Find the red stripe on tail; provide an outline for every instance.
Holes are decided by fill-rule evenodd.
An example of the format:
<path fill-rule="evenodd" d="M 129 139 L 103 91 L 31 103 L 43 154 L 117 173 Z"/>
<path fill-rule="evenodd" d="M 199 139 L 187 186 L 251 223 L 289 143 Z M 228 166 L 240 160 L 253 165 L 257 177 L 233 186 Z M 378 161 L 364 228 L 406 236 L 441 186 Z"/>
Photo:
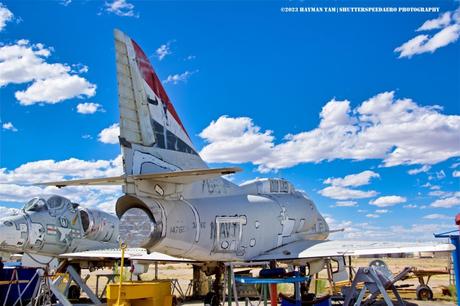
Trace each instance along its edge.
<path fill-rule="evenodd" d="M 190 138 L 179 117 L 165 90 L 164 89 L 161 82 L 155 72 L 150 62 L 143 51 L 140 47 L 135 41 L 131 39 L 136 55 L 136 61 L 143 78 L 156 95 L 166 104 L 168 110 L 177 122 L 181 127 L 189 139 Z"/>

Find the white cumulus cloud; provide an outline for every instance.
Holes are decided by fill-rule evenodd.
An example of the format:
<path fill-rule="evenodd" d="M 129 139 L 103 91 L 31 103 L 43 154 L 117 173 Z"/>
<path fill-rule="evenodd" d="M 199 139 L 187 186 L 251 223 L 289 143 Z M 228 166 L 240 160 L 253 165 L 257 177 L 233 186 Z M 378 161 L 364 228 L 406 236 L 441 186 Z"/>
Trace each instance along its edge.
<path fill-rule="evenodd" d="M 382 196 L 376 199 L 369 202 L 372 205 L 380 207 L 388 207 L 396 205 L 397 204 L 404 203 L 408 200 L 405 197 L 392 195 L 390 196 Z"/>
<path fill-rule="evenodd" d="M 199 154 L 209 162 L 225 162 L 238 163 L 253 162 L 257 163 L 265 154 L 270 154 L 273 146 L 273 142 L 274 138 L 271 131 L 260 132 L 260 128 L 254 125 L 251 118 L 246 117 L 232 118 L 226 116 L 222 116 L 213 122 L 198 135 L 210 143 L 203 148 Z"/>
<path fill-rule="evenodd" d="M 344 200 L 365 198 L 369 198 L 377 195 L 378 193 L 375 191 L 365 191 L 348 188 L 349 187 L 356 187 L 365 185 L 369 184 L 371 179 L 380 177 L 379 174 L 369 170 L 367 170 L 360 173 L 348 175 L 342 178 L 328 178 L 322 183 L 331 185 L 319 191 L 320 194 L 327 197 L 339 200 Z M 346 201 L 347 204 L 354 201 Z"/>
<path fill-rule="evenodd" d="M 438 199 L 431 203 L 430 205 L 431 207 L 440 208 L 450 208 L 456 206 L 460 206 L 460 192 L 456 192 L 455 194 L 451 195 L 447 195 L 447 197 Z"/>
<path fill-rule="evenodd" d="M 104 129 L 100 132 L 98 136 L 98 140 L 103 143 L 112 144 L 118 144 L 119 142 L 118 137 L 120 134 L 119 124 L 115 123 L 109 127 Z"/>
<path fill-rule="evenodd" d="M 60 161 L 50 160 L 42 160 L 26 163 L 21 165 L 15 169 L 10 170 L 5 168 L 0 169 L 0 202 L 23 203 L 33 197 L 45 194 L 58 194 L 68 198 L 73 201 L 82 204 L 86 206 L 97 207 L 102 204 L 112 203 L 112 212 L 117 198 L 122 195 L 120 186 L 93 186 L 57 188 L 53 186 L 43 187 L 30 185 L 35 183 L 51 181 L 58 181 L 71 179 L 75 179 L 118 176 L 122 173 L 122 158 L 120 154 L 119 156 L 111 160 L 97 160 L 87 161 L 74 158 Z"/>
<path fill-rule="evenodd" d="M 451 22 L 451 12 L 446 12 L 437 18 L 425 21 L 423 25 L 418 28 L 417 31 L 426 31 L 436 29 L 443 28 L 450 24 Z"/>
<path fill-rule="evenodd" d="M 329 186 L 319 191 L 320 194 L 326 197 L 327 197 L 338 200 L 344 200 L 355 199 L 368 198 L 376 196 L 378 193 L 375 191 L 365 191 L 353 189 L 346 188 L 338 186 Z"/>
<path fill-rule="evenodd" d="M 335 206 L 340 207 L 355 207 L 357 206 L 357 202 L 355 201 L 337 201 Z"/>
<path fill-rule="evenodd" d="M 369 184 L 371 179 L 374 178 L 378 178 L 381 176 L 377 173 L 369 170 L 367 170 L 360 173 L 348 175 L 343 178 L 329 178 L 327 179 L 322 183 L 329 184 L 336 186 L 341 186 L 346 187 L 351 186 L 355 187 Z"/>
<path fill-rule="evenodd" d="M 377 214 L 366 214 L 366 217 L 369 218 L 378 218 L 381 216 Z"/>
<path fill-rule="evenodd" d="M 5 27 L 7 22 L 12 21 L 14 16 L 13 14 L 4 4 L 0 3 L 0 33 Z"/>
<path fill-rule="evenodd" d="M 28 40 L 21 39 L 14 44 L 4 45 L 0 47 L 0 88 L 12 84 L 31 84 L 24 90 L 15 91 L 15 98 L 23 105 L 31 105 L 37 103 L 45 103 L 54 104 L 71 98 L 80 97 L 90 97 L 95 95 L 96 91 L 96 86 L 77 74 L 73 73 L 71 67 L 66 64 L 56 63 L 48 63 L 47 60 L 50 56 L 53 48 L 46 48 L 42 43 L 31 44 Z"/>
<path fill-rule="evenodd" d="M 93 114 L 98 111 L 103 111 L 103 109 L 101 105 L 97 103 L 88 102 L 86 103 L 81 103 L 77 105 L 77 112 L 83 114 Z"/>
<path fill-rule="evenodd" d="M 168 77 L 162 82 L 166 84 L 169 83 L 177 84 L 181 82 L 185 82 L 194 74 L 198 72 L 198 70 L 192 71 L 188 71 L 188 70 L 180 74 L 168 75 Z"/>
<path fill-rule="evenodd" d="M 450 219 L 454 220 L 454 217 L 445 215 L 443 214 L 428 214 L 430 215 L 426 215 L 422 218 L 427 219 Z"/>
<path fill-rule="evenodd" d="M 160 47 L 156 49 L 155 53 L 157 57 L 160 61 L 162 60 L 168 55 L 172 53 L 171 50 L 171 43 L 174 41 L 170 41 L 166 43 L 161 45 Z"/>
<path fill-rule="evenodd" d="M 431 168 L 431 166 L 427 165 L 423 165 L 422 167 L 418 168 L 416 168 L 408 170 L 408 174 L 410 175 L 414 175 L 425 172 L 429 171 Z"/>
<path fill-rule="evenodd" d="M 19 100 L 22 105 L 30 105 L 41 102 L 44 103 L 54 104 L 73 97 L 81 97 L 85 96 L 90 97 L 95 94 L 96 86 L 92 84 L 85 79 L 77 75 L 62 74 L 58 76 L 36 81 L 24 91 L 19 91 L 15 93 L 15 97 Z"/>
<path fill-rule="evenodd" d="M 9 130 L 13 132 L 17 132 L 19 130 L 11 123 L 13 122 L 6 122 L 2 124 L 2 128 L 5 130 Z"/>
<path fill-rule="evenodd" d="M 105 3 L 105 8 L 107 12 L 112 13 L 119 16 L 126 17 L 139 17 L 139 16 L 134 10 L 134 5 L 125 0 L 115 0 L 110 2 L 110 1 Z"/>
<path fill-rule="evenodd" d="M 393 51 L 399 53 L 399 58 L 407 57 L 410 58 L 415 55 L 429 52 L 433 53 L 440 48 L 448 45 L 457 41 L 460 35 L 460 11 L 458 10 L 455 12 L 447 12 L 437 18 L 426 21 L 422 26 L 417 29 L 417 31 L 428 31 L 437 29 L 441 29 L 433 35 L 425 34 L 418 35 L 399 46 Z"/>
<path fill-rule="evenodd" d="M 224 115 L 206 127 L 200 135 L 207 143 L 200 153 L 204 160 L 211 162 L 228 162 L 233 163 L 250 162 L 256 165 L 261 172 L 292 167 L 302 163 L 314 163 L 339 159 L 365 160 L 370 159 L 381 159 L 386 167 L 401 165 L 432 165 L 450 158 L 460 156 L 460 143 L 457 138 L 460 133 L 460 115 L 443 115 L 439 106 L 420 106 L 409 98 L 395 99 L 395 92 L 383 92 L 363 102 L 356 108 L 350 109 L 348 101 L 332 100 L 325 105 L 320 115 L 320 122 L 318 127 L 308 131 L 286 135 L 280 143 L 276 144 L 270 130 L 264 131 L 258 126 L 254 124 L 252 118 L 244 117 L 231 118 Z M 234 133 L 228 134 L 224 127 L 231 121 Z M 252 151 L 242 151 L 243 144 L 249 144 L 249 148 L 256 148 Z"/>

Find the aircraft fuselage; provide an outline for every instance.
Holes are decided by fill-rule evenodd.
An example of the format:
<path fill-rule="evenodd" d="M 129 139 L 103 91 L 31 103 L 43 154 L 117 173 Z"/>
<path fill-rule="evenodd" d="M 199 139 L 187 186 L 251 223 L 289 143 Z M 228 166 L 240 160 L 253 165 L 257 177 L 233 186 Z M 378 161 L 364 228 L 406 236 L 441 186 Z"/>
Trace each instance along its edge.
<path fill-rule="evenodd" d="M 259 180 L 241 187 L 221 179 L 211 181 L 216 185 L 209 187 L 209 181 L 193 184 L 187 192 L 193 194 L 201 183 L 200 198 L 186 198 L 187 190 L 173 199 L 132 196 L 123 196 L 117 203 L 117 213 L 120 218 L 120 238 L 133 247 L 144 247 L 152 251 L 165 253 L 169 255 L 205 261 L 223 261 L 248 260 L 272 249 L 299 240 L 323 240 L 327 238 L 329 231 L 328 225 L 317 209 L 314 203 L 303 194 L 294 190 L 291 184 L 284 180 L 276 179 Z"/>

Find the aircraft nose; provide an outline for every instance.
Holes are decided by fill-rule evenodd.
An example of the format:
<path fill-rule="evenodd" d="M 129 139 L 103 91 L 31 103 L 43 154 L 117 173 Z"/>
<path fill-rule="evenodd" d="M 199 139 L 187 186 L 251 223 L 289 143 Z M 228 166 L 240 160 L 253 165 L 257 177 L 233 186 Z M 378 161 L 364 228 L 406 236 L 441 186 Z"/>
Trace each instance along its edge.
<path fill-rule="evenodd" d="M 15 218 L 7 218 L 3 219 L 0 219 L 0 249 L 14 250 L 19 249 L 23 246 L 24 239 L 22 239 L 20 229 L 17 228 L 17 224 Z"/>

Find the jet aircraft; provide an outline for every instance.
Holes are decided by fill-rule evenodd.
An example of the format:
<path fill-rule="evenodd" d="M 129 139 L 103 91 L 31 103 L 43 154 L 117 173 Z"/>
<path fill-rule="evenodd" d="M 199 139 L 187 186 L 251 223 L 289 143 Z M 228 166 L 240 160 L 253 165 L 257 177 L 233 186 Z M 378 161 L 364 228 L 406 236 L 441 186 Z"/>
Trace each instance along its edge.
<path fill-rule="evenodd" d="M 116 177 L 100 178 L 42 183 L 40 185 L 58 186 L 121 185 L 125 194 L 116 201 L 115 210 L 119 220 L 119 238 L 133 248 L 141 247 L 148 250 L 200 262 L 203 270 L 218 275 L 222 274 L 223 262 L 234 261 L 288 261 L 309 267 L 307 274 L 312 275 L 323 269 L 325 258 L 348 256 L 435 251 L 451 251 L 454 247 L 449 244 L 329 240 L 330 228 L 312 200 L 294 188 L 293 184 L 283 179 L 266 178 L 239 185 L 225 179 L 224 175 L 242 171 L 238 168 L 209 168 L 199 155 L 162 84 L 145 53 L 135 41 L 119 30 L 114 30 L 118 91 L 118 103 L 120 115 L 120 134 L 119 138 L 123 159 L 124 174 Z M 72 246 L 66 246 L 61 243 L 63 252 L 72 251 Z M 76 209 L 71 205 L 66 204 L 70 212 Z M 56 236 L 59 243 L 62 235 Z"/>
<path fill-rule="evenodd" d="M 61 196 L 53 195 L 32 198 L 18 213 L 0 219 L 0 250 L 3 251 L 16 253 L 20 252 L 26 254 L 30 265 L 34 263 L 40 266 L 49 262 L 55 257 L 66 252 L 81 252 L 91 250 L 118 248 L 119 243 L 118 220 L 117 216 L 95 209 L 85 208 Z"/>
<path fill-rule="evenodd" d="M 313 261 L 323 257 L 335 256 L 381 254 L 426 251 L 449 251 L 453 247 L 448 244 L 417 244 L 378 242 L 339 241 L 327 240 L 331 230 L 313 201 L 299 191 L 285 179 L 259 179 L 237 186 L 222 175 L 238 172 L 240 168 L 223 168 L 211 169 L 200 157 L 162 84 L 145 53 L 135 41 L 119 30 L 114 30 L 120 121 L 120 143 L 123 157 L 124 175 L 116 177 L 88 179 L 44 183 L 60 187 L 84 185 L 119 184 L 123 186 L 124 195 L 117 200 L 115 209 L 120 221 L 120 238 L 133 247 L 141 247 L 153 251 L 209 263 L 228 261 L 289 260 Z"/>

